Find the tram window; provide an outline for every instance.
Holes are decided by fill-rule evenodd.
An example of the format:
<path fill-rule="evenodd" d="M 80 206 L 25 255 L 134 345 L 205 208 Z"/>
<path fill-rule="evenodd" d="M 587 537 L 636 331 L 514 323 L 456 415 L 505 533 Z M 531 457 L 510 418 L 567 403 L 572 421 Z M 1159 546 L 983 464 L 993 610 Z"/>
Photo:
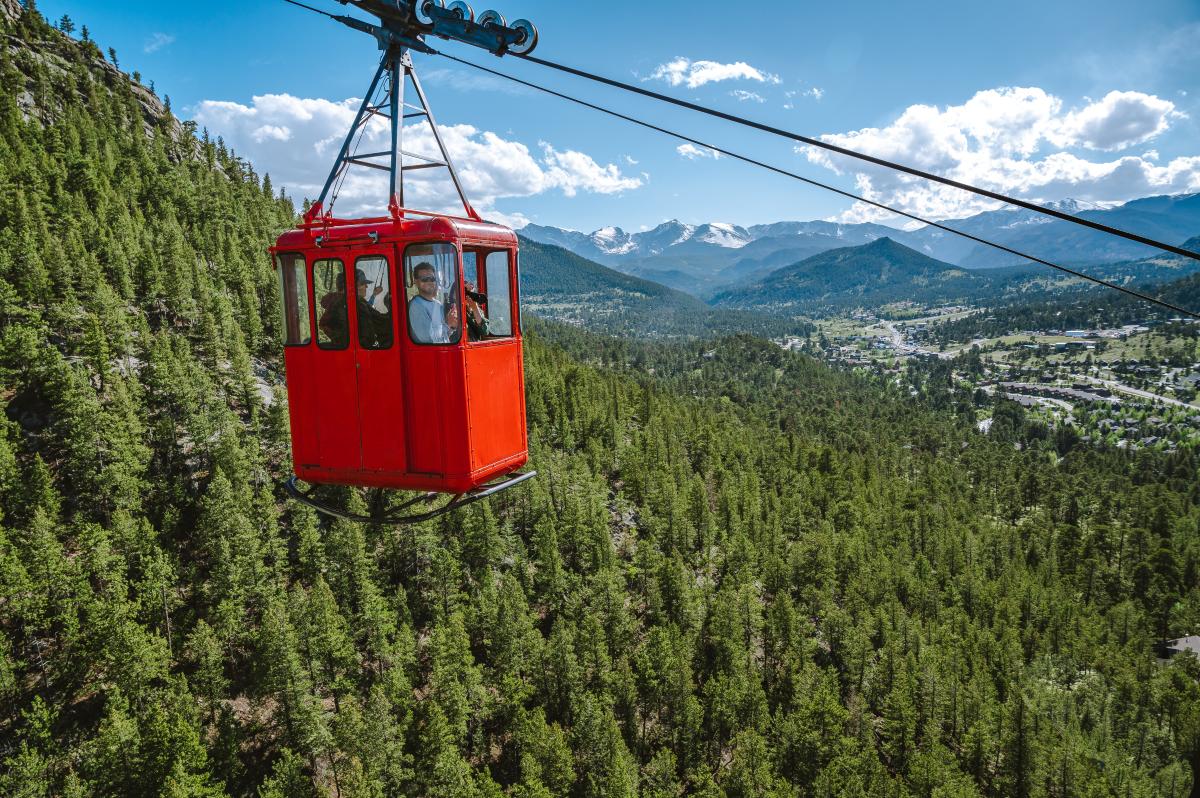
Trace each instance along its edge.
<path fill-rule="evenodd" d="M 510 295 L 509 266 L 509 252 L 501 250 L 489 253 L 485 262 L 488 327 L 488 337 L 504 337 L 513 335 L 513 316 Z"/>
<path fill-rule="evenodd" d="M 317 328 L 317 343 L 321 349 L 345 349 L 349 344 L 348 311 L 344 264 L 339 260 L 328 259 L 316 261 L 313 266 L 314 302 L 319 314 Z"/>
<path fill-rule="evenodd" d="M 458 254 L 453 244 L 439 243 L 410 245 L 405 252 L 405 278 L 407 286 L 407 313 L 409 333 L 412 340 L 420 344 L 454 344 L 460 340 L 462 324 L 458 278 Z"/>
<path fill-rule="evenodd" d="M 379 256 L 358 258 L 355 265 L 356 293 L 356 314 L 359 346 L 365 349 L 379 350 L 391 348 L 393 342 L 392 297 L 387 259 Z"/>
<path fill-rule="evenodd" d="M 469 283 L 479 288 L 478 271 L 478 262 L 479 254 L 473 250 L 464 250 L 462 255 L 463 265 L 463 274 L 464 284 Z"/>
<path fill-rule="evenodd" d="M 290 346 L 307 345 L 311 340 L 311 319 L 304 259 L 302 255 L 292 253 L 278 256 L 277 263 L 279 272 L 282 316 L 282 330 L 285 344 Z"/>

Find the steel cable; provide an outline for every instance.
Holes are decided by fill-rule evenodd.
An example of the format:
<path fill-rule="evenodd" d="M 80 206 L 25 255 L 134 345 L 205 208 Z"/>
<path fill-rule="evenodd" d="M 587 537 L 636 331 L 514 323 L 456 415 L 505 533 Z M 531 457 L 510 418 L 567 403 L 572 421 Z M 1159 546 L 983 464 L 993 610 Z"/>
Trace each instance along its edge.
<path fill-rule="evenodd" d="M 1138 291 L 1095 277 L 1012 248 L 887 205 L 744 155 L 713 145 L 686 135 L 516 77 L 446 53 L 435 51 L 436 55 L 547 94 L 707 149 L 737 160 L 765 169 L 873 206 L 1059 271 L 1192 318 L 1200 319 L 1200 314 Z M 1186 254 L 1197 257 L 1196 253 L 1182 250 Z"/>
<path fill-rule="evenodd" d="M 1200 254 L 1180 247 L 1034 203 L 968 184 L 892 161 L 862 153 L 815 138 L 803 135 L 659 93 L 640 87 L 529 55 L 512 54 L 526 61 L 658 100 L 825 150 L 932 181 L 1099 231 L 1199 261 Z"/>

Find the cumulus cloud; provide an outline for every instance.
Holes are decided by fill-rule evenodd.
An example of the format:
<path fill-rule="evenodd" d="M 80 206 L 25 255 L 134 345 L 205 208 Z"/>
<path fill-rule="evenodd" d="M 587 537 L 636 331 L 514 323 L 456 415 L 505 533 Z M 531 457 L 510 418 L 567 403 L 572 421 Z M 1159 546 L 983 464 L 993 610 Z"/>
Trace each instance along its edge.
<path fill-rule="evenodd" d="M 1176 111 L 1173 102 L 1138 92 L 1123 92 L 1113 91 L 1097 102 L 1092 103 L 1080 110 L 1069 113 L 1062 121 L 1061 141 L 1068 145 L 1077 143 L 1090 149 L 1109 151 L 1120 150 L 1146 141 L 1167 130 L 1171 122 L 1184 117 L 1183 113 Z"/>
<path fill-rule="evenodd" d="M 291 137 L 291 132 L 289 128 L 283 126 L 269 125 L 264 125 L 252 131 L 251 136 L 256 143 L 262 143 L 269 140 L 284 142 L 288 141 Z"/>
<path fill-rule="evenodd" d="M 1108 160 L 1090 160 L 1079 155 L 1078 150 L 1113 152 L 1149 141 L 1168 129 L 1174 120 L 1184 117 L 1170 101 L 1137 92 L 1114 92 L 1078 108 L 1064 110 L 1062 100 L 1036 87 L 982 90 L 960 106 L 912 105 L 888 126 L 821 136 L 828 142 L 975 185 L 1033 200 L 1057 200 L 1068 196 L 1094 202 L 1122 201 L 1147 194 L 1200 190 L 1200 157 L 1178 157 L 1163 165 L 1144 155 L 1128 155 Z M 933 218 L 953 218 L 996 207 L 995 203 L 967 193 L 806 146 L 797 148 L 809 161 L 837 172 L 853 174 L 857 190 L 865 197 Z M 876 220 L 888 217 L 888 213 L 857 203 L 842 217 L 846 220 Z"/>
<path fill-rule="evenodd" d="M 740 79 L 776 84 L 780 83 L 780 79 L 776 76 L 758 69 L 744 62 L 726 63 L 705 60 L 693 61 L 681 56 L 658 66 L 646 80 L 657 79 L 665 82 L 672 86 L 685 85 L 689 88 L 696 88 L 711 82 Z"/>
<path fill-rule="evenodd" d="M 206 100 L 192 110 L 196 122 L 222 138 L 261 172 L 269 172 L 277 186 L 283 185 L 294 198 L 316 198 L 362 100 L 353 98 L 337 101 L 279 94 L 255 96 L 251 104 Z M 470 125 L 441 125 L 440 131 L 469 199 L 483 215 L 522 225 L 525 217 L 507 216 L 494 209 L 496 201 L 505 198 L 530 196 L 556 190 L 567 196 L 585 193 L 612 194 L 639 188 L 646 176 L 627 176 L 614 164 L 602 165 L 584 153 L 540 142 L 537 154 L 521 143 Z M 379 212 L 386 204 L 386 173 L 363 168 L 350 168 L 339 193 L 337 213 L 351 216 Z M 412 207 L 438 211 L 456 210 L 457 196 L 444 169 L 410 171 L 405 177 L 405 202 Z M 405 127 L 403 148 L 409 152 L 433 156 L 439 152 L 431 131 L 423 121 Z M 357 151 L 375 152 L 387 149 L 389 133 L 386 121 L 377 119 L 367 124 Z"/>
<path fill-rule="evenodd" d="M 143 47 L 143 51 L 148 54 L 156 52 L 173 43 L 176 37 L 173 35 L 160 32 L 155 32 L 146 40 Z"/>
<path fill-rule="evenodd" d="M 721 156 L 720 153 L 710 148 L 702 147 L 698 147 L 690 143 L 684 143 L 676 148 L 679 155 L 689 160 L 695 160 L 701 158 L 710 158 L 717 161 Z"/>
<path fill-rule="evenodd" d="M 559 152 L 546 142 L 541 142 L 544 155 L 543 161 L 546 167 L 544 174 L 549 184 L 562 190 L 567 197 L 575 196 L 580 190 L 603 194 L 614 194 L 637 188 L 642 184 L 641 178 L 623 176 L 615 164 L 601 166 L 589 156 L 581 152 L 571 150 Z"/>
<path fill-rule="evenodd" d="M 761 95 L 752 91 L 738 89 L 730 92 L 730 95 L 742 102 L 753 101 L 759 103 L 765 103 L 765 98 Z"/>

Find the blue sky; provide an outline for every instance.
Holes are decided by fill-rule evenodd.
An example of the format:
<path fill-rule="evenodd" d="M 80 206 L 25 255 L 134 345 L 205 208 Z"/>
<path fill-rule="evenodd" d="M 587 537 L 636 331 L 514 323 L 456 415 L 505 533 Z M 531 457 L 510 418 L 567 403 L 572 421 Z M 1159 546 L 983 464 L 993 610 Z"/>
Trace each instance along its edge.
<path fill-rule="evenodd" d="M 509 18 L 528 17 L 542 34 L 536 54 L 778 125 L 1041 201 L 1077 197 L 1099 203 L 1200 189 L 1200 5 L 1192 0 L 1074 2 L 786 4 L 581 2 L 505 0 L 494 6 Z M 669 218 L 749 224 L 811 218 L 873 219 L 877 216 L 838 197 L 735 162 L 677 150 L 676 141 L 522 89 L 512 88 L 437 58 L 420 56 L 416 62 L 439 122 L 446 128 L 474 200 L 489 216 L 591 231 L 606 224 L 642 230 Z M 38 8 L 53 21 L 66 12 L 103 47 L 115 47 L 123 70 L 137 70 L 187 118 L 196 118 L 298 197 L 325 176 L 332 133 L 348 122 L 350 99 L 362 96 L 378 58 L 371 38 L 282 2 L 163 3 L 142 1 L 42 0 Z M 967 215 L 984 207 L 975 200 L 802 151 L 776 139 L 460 45 L 438 43 L 450 52 L 690 133 L 698 138 L 939 218 Z M 309 1 L 334 13 L 357 13 L 329 0 Z"/>

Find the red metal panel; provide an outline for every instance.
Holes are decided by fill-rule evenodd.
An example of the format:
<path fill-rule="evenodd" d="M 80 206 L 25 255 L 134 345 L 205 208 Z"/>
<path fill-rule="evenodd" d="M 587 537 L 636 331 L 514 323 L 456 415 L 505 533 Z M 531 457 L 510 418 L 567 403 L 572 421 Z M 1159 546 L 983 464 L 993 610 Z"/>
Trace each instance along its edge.
<path fill-rule="evenodd" d="M 448 410 L 447 406 L 448 390 L 444 388 L 444 372 L 447 367 L 447 348 L 416 345 L 406 339 L 404 344 L 405 390 L 406 407 L 404 416 L 407 433 L 407 469 L 410 473 L 441 476 L 446 473 L 444 431 Z"/>
<path fill-rule="evenodd" d="M 358 390 L 361 428 L 362 467 L 367 470 L 402 472 L 406 469 L 404 410 L 400 357 L 397 348 L 382 351 L 358 350 Z"/>
<path fill-rule="evenodd" d="M 474 344 L 467 352 L 467 380 L 471 466 L 472 471 L 484 468 L 525 451 L 526 445 L 523 412 L 523 386 L 521 378 L 521 344 L 516 338 Z"/>
<path fill-rule="evenodd" d="M 453 479 L 467 479 L 471 471 L 469 446 L 470 436 L 470 420 L 468 415 L 465 364 L 465 347 L 461 343 L 446 359 L 439 375 L 443 394 L 446 398 L 446 412 L 442 417 L 442 437 L 445 447 L 444 459 L 446 476 Z"/>
<path fill-rule="evenodd" d="M 312 345 L 310 341 L 310 345 L 285 347 L 285 365 L 287 377 L 287 398 L 292 437 L 293 462 L 297 468 L 317 466 L 320 458 L 314 418 L 313 384 L 310 365 Z"/>

